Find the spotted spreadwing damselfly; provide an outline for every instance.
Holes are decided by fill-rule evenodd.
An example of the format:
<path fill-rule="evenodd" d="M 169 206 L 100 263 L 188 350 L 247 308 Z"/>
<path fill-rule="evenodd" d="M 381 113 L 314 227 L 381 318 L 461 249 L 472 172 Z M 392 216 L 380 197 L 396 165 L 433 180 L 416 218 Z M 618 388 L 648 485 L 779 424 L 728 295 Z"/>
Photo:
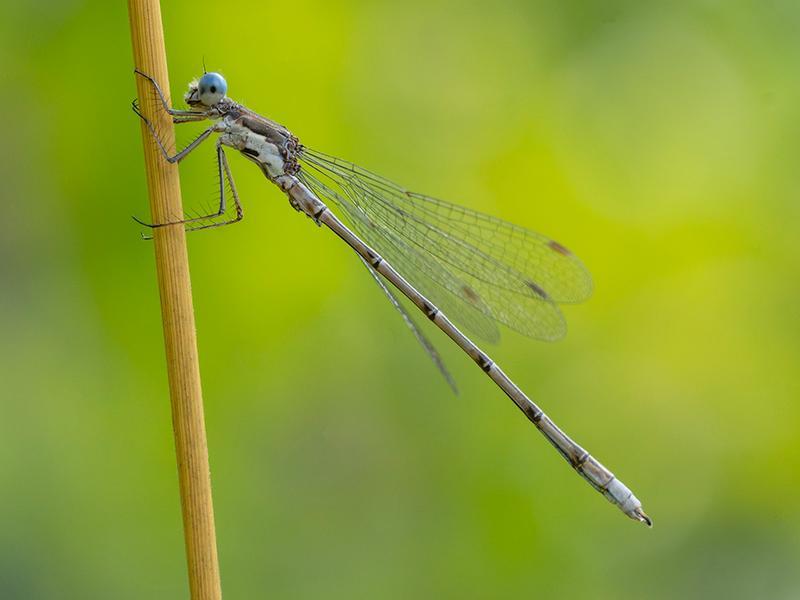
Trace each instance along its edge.
<path fill-rule="evenodd" d="M 210 121 L 210 126 L 176 154 L 144 114 L 138 101 L 133 102 L 134 111 L 145 121 L 167 162 L 178 163 L 215 133 L 219 204 L 211 213 L 152 224 L 136 220 L 150 229 L 179 224 L 190 230 L 213 228 L 241 221 L 243 212 L 224 149 L 232 148 L 259 167 L 268 180 L 285 192 L 292 207 L 331 231 L 352 248 L 453 388 L 454 383 L 437 352 L 389 286 L 387 281 L 462 349 L 502 390 L 584 479 L 628 516 L 649 526 L 653 524 L 630 489 L 566 434 L 463 332 L 493 343 L 499 340 L 499 323 L 530 337 L 554 341 L 564 335 L 566 326 L 558 304 L 580 302 L 591 294 L 592 280 L 582 262 L 564 246 L 544 236 L 485 214 L 409 191 L 388 180 L 354 164 L 314 150 L 302 144 L 289 130 L 226 97 L 227 83 L 220 74 L 209 72 L 190 84 L 184 98 L 189 110 L 174 110 L 156 81 L 138 70 L 137 74 L 150 82 L 157 109 L 167 111 L 175 124 Z"/>

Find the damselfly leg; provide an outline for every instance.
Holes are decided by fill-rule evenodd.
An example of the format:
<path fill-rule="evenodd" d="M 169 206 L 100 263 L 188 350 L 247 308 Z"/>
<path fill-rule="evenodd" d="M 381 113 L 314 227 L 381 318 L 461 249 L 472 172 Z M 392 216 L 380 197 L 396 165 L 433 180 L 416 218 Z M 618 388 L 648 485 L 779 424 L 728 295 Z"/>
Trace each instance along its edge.
<path fill-rule="evenodd" d="M 170 106 L 169 102 L 156 81 L 150 76 L 136 69 L 134 72 L 148 81 L 152 86 L 164 110 L 176 118 L 186 118 L 197 117 L 200 119 L 206 118 L 209 111 L 185 110 L 175 109 Z M 136 100 L 133 101 L 136 105 Z"/>
<path fill-rule="evenodd" d="M 153 229 L 171 225 L 198 223 L 215 219 L 226 214 L 227 210 L 225 182 L 227 182 L 234 205 L 236 215 L 232 218 L 224 221 L 208 223 L 187 227 L 185 231 L 194 231 L 224 226 L 238 222 L 243 219 L 243 210 L 239 197 L 222 144 L 218 141 L 216 145 L 217 153 L 217 162 L 219 193 L 219 204 L 216 212 L 205 215 L 168 222 L 154 224 L 145 222 L 133 215 L 134 220 L 141 225 Z M 145 239 L 151 239 L 151 236 L 144 236 Z"/>
<path fill-rule="evenodd" d="M 213 132 L 213 126 L 202 133 L 182 150 L 172 155 L 163 141 L 161 136 L 152 123 L 143 113 L 138 99 L 134 99 L 132 103 L 132 110 L 145 122 L 163 154 L 168 162 L 173 163 L 179 162 L 189 153 L 193 150 Z M 179 110 L 172 108 L 157 82 L 151 77 L 138 71 L 134 72 L 149 82 L 162 109 L 172 116 L 173 123 L 180 124 L 203 121 L 208 118 L 208 111 L 184 110 Z"/>
<path fill-rule="evenodd" d="M 218 140 L 217 145 L 217 157 L 219 181 L 219 207 L 217 212 L 206 217 L 199 217 L 182 221 L 186 223 L 201 221 L 205 219 L 213 219 L 221 216 L 225 214 L 227 210 L 225 196 L 225 180 L 227 180 L 233 201 L 236 213 L 234 217 L 225 221 L 209 223 L 195 226 L 187 228 L 187 231 L 194 231 L 224 226 L 232 224 L 241 221 L 243 217 L 243 211 L 226 156 L 222 144 Z"/>
<path fill-rule="evenodd" d="M 226 221 L 207 223 L 186 228 L 191 231 L 223 226 L 240 221 L 243 217 L 243 212 L 225 153 L 219 140 L 216 145 L 218 179 L 219 187 L 219 201 L 217 210 L 208 214 L 158 223 L 148 223 L 134 216 L 134 220 L 141 225 L 153 229 L 171 225 L 198 223 L 215 219 L 223 216 L 226 212 L 225 184 L 227 180 L 236 211 L 235 217 Z M 132 102 L 132 109 L 145 123 L 166 160 L 171 163 L 178 163 L 199 146 L 214 132 L 214 126 L 207 128 L 181 150 L 174 154 L 170 153 L 152 122 L 142 112 L 137 99 Z M 156 81 L 151 77 L 136 70 L 136 73 L 146 79 L 152 86 L 160 102 L 162 109 L 173 117 L 173 123 L 179 124 L 202 121 L 208 118 L 208 113 L 204 111 L 192 111 L 178 110 L 171 108 L 165 96 Z M 144 237 L 149 240 L 149 235 Z"/>

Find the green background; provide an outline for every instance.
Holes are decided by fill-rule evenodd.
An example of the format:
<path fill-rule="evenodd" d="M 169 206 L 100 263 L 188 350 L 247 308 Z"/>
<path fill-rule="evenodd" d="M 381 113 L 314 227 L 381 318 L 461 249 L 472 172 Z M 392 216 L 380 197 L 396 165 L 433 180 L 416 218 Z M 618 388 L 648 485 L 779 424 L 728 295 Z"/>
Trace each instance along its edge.
<path fill-rule="evenodd" d="M 499 390 L 437 331 L 428 330 L 461 384 L 462 396 L 454 397 L 354 256 L 334 236 L 300 217 L 248 161 L 231 157 L 246 216 L 238 226 L 190 235 L 189 242 L 225 598 L 800 598 L 798 386 L 800 267 L 797 239 L 800 125 L 800 4 L 788 1 L 580 2 L 225 3 L 165 2 L 163 15 L 174 97 L 206 66 L 227 76 L 230 96 L 288 126 L 308 145 L 358 162 L 409 187 L 513 220 L 549 235 L 575 250 L 593 271 L 596 293 L 585 305 L 565 307 L 571 333 L 557 345 L 534 342 L 506 331 L 501 347 L 486 349 L 555 420 L 633 488 L 656 523 L 651 531 L 627 519 L 577 477 Z M 0 10 L 0 53 L 4 139 L 0 155 L 0 598 L 186 598 L 187 587 L 153 254 L 130 215 L 148 215 L 140 127 L 128 106 L 135 93 L 127 16 L 123 2 L 6 2 Z M 184 198 L 202 204 L 214 198 L 211 145 L 181 167 Z"/>

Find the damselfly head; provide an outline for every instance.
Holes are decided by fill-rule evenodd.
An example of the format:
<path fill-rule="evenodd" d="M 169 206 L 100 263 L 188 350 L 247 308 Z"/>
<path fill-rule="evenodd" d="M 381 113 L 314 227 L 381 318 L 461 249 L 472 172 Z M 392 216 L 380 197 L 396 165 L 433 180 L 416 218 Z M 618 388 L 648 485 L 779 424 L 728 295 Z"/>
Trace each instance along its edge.
<path fill-rule="evenodd" d="M 201 105 L 207 107 L 213 107 L 223 99 L 227 91 L 227 83 L 221 74 L 214 72 L 210 72 L 205 74 L 198 80 L 192 81 L 189 85 L 189 89 L 184 98 L 185 102 L 191 106 L 196 106 Z"/>

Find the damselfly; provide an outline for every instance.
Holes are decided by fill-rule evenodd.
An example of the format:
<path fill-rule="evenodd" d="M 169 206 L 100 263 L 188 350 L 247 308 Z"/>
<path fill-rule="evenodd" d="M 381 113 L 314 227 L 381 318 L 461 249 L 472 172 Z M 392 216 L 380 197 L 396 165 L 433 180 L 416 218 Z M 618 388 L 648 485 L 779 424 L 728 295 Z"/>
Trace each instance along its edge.
<path fill-rule="evenodd" d="M 215 133 L 220 204 L 209 214 L 155 224 L 139 223 L 154 228 L 180 224 L 190 230 L 222 226 L 242 220 L 243 212 L 224 149 L 233 148 L 258 166 L 266 177 L 286 194 L 291 205 L 321 226 L 326 226 L 354 250 L 453 388 L 453 381 L 434 348 L 383 280 L 388 281 L 453 341 L 498 385 L 582 477 L 631 518 L 651 526 L 651 521 L 630 489 L 554 424 L 489 357 L 457 327 L 488 341 L 499 340 L 498 322 L 530 337 L 553 340 L 565 334 L 565 322 L 557 304 L 579 302 L 591 293 L 591 278 L 582 263 L 564 246 L 532 231 L 466 208 L 412 192 L 354 164 L 306 147 L 286 128 L 227 98 L 227 81 L 219 73 L 206 73 L 197 81 L 191 82 L 184 98 L 189 110 L 174 110 L 155 80 L 137 70 L 152 86 L 158 102 L 176 124 L 209 120 L 213 123 L 184 148 L 173 155 L 136 100 L 132 107 L 147 124 L 167 162 L 178 163 Z M 226 202 L 226 183 L 235 206 L 231 212 Z M 338 217 L 324 201 L 336 208 Z"/>

